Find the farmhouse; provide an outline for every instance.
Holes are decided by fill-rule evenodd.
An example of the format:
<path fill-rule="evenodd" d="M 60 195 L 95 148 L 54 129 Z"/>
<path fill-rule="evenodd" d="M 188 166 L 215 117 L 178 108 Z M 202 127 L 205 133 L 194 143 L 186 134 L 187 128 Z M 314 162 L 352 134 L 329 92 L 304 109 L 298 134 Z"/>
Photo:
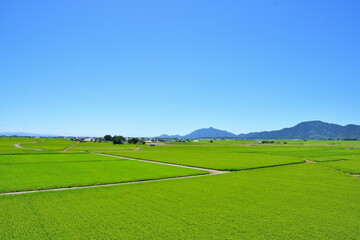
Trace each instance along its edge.
<path fill-rule="evenodd" d="M 86 138 L 82 140 L 85 142 L 91 142 L 96 140 L 93 138 Z"/>

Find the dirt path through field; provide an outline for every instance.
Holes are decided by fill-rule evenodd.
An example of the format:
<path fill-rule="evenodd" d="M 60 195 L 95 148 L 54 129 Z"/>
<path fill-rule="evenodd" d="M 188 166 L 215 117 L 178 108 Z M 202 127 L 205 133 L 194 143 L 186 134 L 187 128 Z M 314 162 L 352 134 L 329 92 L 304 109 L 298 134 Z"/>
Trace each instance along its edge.
<path fill-rule="evenodd" d="M 81 189 L 88 188 L 101 187 L 112 186 L 123 185 L 140 183 L 149 182 L 153 182 L 170 180 L 177 179 L 192 178 L 206 176 L 211 174 L 202 174 L 200 175 L 183 176 L 177 177 L 172 177 L 157 179 L 146 180 L 142 180 L 127 182 L 114 183 L 104 184 L 99 184 L 82 186 L 68 187 L 51 189 L 35 190 L 12 192 L 0 193 L 0 197 L 2 195 L 13 195 L 30 193 L 43 192 L 60 191 L 64 190 Z"/>
<path fill-rule="evenodd" d="M 211 169 L 196 167 L 176 164 L 153 161 L 133 158 L 113 155 L 108 154 L 91 152 L 91 154 L 95 154 L 105 156 L 128 160 L 144 162 L 163 165 L 185 168 L 197 170 L 207 171 L 209 173 L 201 174 L 197 174 L 188 176 L 184 176 L 170 177 L 158 179 L 142 180 L 133 181 L 129 182 L 107 183 L 103 184 L 97 184 L 81 186 L 66 187 L 49 189 L 35 190 L 27 190 L 23 191 L 13 192 L 0 193 L 0 195 L 11 195 L 31 193 L 42 192 L 58 191 L 65 190 L 79 189 L 88 188 L 100 187 L 111 186 L 131 184 L 160 181 L 180 179 L 188 178 L 201 177 L 229 173 L 232 171 L 223 171 Z M 272 166 L 267 166 L 270 167 L 286 166 L 287 164 L 284 165 Z M 251 168 L 246 170 L 252 170 Z"/>
<path fill-rule="evenodd" d="M 0 193 L 0 197 L 2 195 L 10 195 L 30 193 L 40 192 L 59 191 L 63 190 L 80 189 L 87 188 L 100 187 L 120 185 L 140 183 L 147 182 L 161 181 L 168 180 L 179 179 L 199 177 L 213 175 L 228 173 L 231 171 L 222 171 L 210 169 L 201 168 L 182 165 L 166 163 L 139 159 L 124 157 L 117 156 L 113 155 L 98 153 L 91 153 L 94 154 L 101 155 L 111 157 L 123 159 L 150 163 L 164 165 L 179 167 L 191 169 L 207 171 L 209 173 L 186 176 L 170 177 L 166 178 L 146 180 L 142 180 L 127 182 L 112 183 L 104 184 L 97 184 L 84 186 L 68 187 L 49 189 L 37 190 L 33 190 L 14 192 Z"/>
<path fill-rule="evenodd" d="M 21 146 L 20 144 L 28 144 L 26 143 L 16 143 L 18 144 L 14 144 L 14 147 L 26 149 L 39 151 L 43 151 L 43 149 L 32 148 L 26 147 Z M 30 143 L 37 143 L 35 142 L 27 142 Z"/>
<path fill-rule="evenodd" d="M 164 165 L 179 167 L 191 169 L 207 171 L 210 173 L 208 174 L 219 174 L 228 173 L 231 171 L 223 171 L 211 169 L 202 168 L 189 166 L 176 164 L 160 162 L 156 161 L 145 160 L 141 159 L 133 158 L 126 157 L 113 155 L 100 153 L 90 153 L 93 154 L 101 155 L 105 156 L 112 157 L 129 160 L 139 161 L 144 162 L 157 164 Z"/>
<path fill-rule="evenodd" d="M 81 142 L 77 142 L 68 147 L 62 150 L 62 151 L 66 151 L 79 144 Z"/>
<path fill-rule="evenodd" d="M 0 195 L 9 195 L 22 194 L 40 192 L 58 191 L 65 190 L 78 189 L 98 187 L 112 186 L 130 184 L 159 181 L 170 180 L 189 178 L 209 176 L 210 175 L 215 175 L 229 173 L 232 171 L 223 171 L 211 169 L 196 167 L 176 164 L 153 161 L 141 159 L 112 155 L 108 154 L 91 152 L 91 154 L 95 154 L 99 155 L 128 160 L 144 162 L 163 165 L 185 168 L 197 170 L 208 171 L 204 174 L 197 174 L 188 176 L 184 176 L 170 177 L 158 179 L 142 180 L 127 182 L 110 183 L 102 184 L 97 184 L 82 186 L 66 187 L 50 189 L 34 190 L 21 191 L 17 192 L 12 192 L 0 193 Z M 279 165 L 277 166 L 284 166 L 289 164 Z M 276 167 L 274 166 L 267 166 L 270 167 Z M 252 169 L 247 169 L 250 170 Z"/>

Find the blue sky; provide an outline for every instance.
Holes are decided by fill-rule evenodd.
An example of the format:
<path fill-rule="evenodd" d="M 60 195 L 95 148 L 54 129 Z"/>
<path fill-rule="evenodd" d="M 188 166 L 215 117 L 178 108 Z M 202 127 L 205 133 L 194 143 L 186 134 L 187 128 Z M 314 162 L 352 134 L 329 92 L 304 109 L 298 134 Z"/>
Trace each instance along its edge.
<path fill-rule="evenodd" d="M 192 1 L 20 1 L 0 1 L 0 55 L 1 107 L 0 132 L 11 131 L 21 131 L 70 135 L 89 135 L 120 134 L 126 136 L 155 136 L 163 133 L 174 134 L 186 134 L 196 129 L 210 126 L 238 133 L 278 129 L 292 126 L 304 120 L 320 120 L 341 124 L 359 124 L 360 82 L 360 1 L 327 0 L 281 1 Z"/>

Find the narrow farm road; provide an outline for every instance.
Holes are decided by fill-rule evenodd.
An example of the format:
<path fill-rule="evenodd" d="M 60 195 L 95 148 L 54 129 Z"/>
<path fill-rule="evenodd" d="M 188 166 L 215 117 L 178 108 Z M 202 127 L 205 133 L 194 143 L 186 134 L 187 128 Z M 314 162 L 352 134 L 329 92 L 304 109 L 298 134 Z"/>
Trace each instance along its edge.
<path fill-rule="evenodd" d="M 156 164 L 172 166 L 185 168 L 199 170 L 208 171 L 210 175 L 211 174 L 219 174 L 228 173 L 231 171 L 223 171 L 211 169 L 202 168 L 189 166 L 176 164 L 160 162 L 156 161 L 145 160 L 141 159 L 127 157 L 112 155 L 108 154 L 98 153 L 90 152 L 93 154 L 101 155 L 105 156 L 118 158 L 122 159 L 138 161 L 152 163 Z"/>
<path fill-rule="evenodd" d="M 62 151 L 66 151 L 79 144 L 81 142 L 77 142 L 68 147 L 62 150 Z"/>
<path fill-rule="evenodd" d="M 149 163 L 165 165 L 179 167 L 191 169 L 207 171 L 209 173 L 186 176 L 170 177 L 158 179 L 145 180 L 141 180 L 128 182 L 110 183 L 106 184 L 98 184 L 82 186 L 70 187 L 57 188 L 51 189 L 33 190 L 13 192 L 0 193 L 0 197 L 2 195 L 11 195 L 31 193 L 40 192 L 58 191 L 65 190 L 78 189 L 98 187 L 112 186 L 130 184 L 141 183 L 146 182 L 163 181 L 168 180 L 179 179 L 199 177 L 220 174 L 228 173 L 231 171 L 222 171 L 210 169 L 194 167 L 182 165 L 166 163 L 139 159 L 124 157 L 117 156 L 113 155 L 98 153 L 90 153 L 100 155 L 111 157 L 136 161 L 147 162 Z"/>
<path fill-rule="evenodd" d="M 16 143 L 18 144 L 14 144 L 14 147 L 26 149 L 39 151 L 43 151 L 43 149 L 32 148 L 26 147 L 21 146 L 20 144 L 27 144 L 25 143 Z M 26 142 L 29 143 L 37 143 L 35 142 Z"/>
<path fill-rule="evenodd" d="M 23 191 L 13 192 L 0 193 L 0 197 L 2 195 L 13 195 L 30 193 L 43 192 L 60 191 L 64 190 L 81 189 L 87 188 L 102 187 L 110 186 L 123 185 L 140 183 L 149 182 L 153 182 L 169 180 L 178 179 L 189 178 L 200 177 L 209 175 L 211 174 L 203 174 L 201 175 L 182 176 L 180 177 L 172 177 L 157 179 L 146 180 L 142 180 L 127 182 L 114 183 L 104 184 L 98 184 L 82 186 L 68 187 L 50 189 L 34 190 Z"/>
<path fill-rule="evenodd" d="M 162 181 L 169 180 L 189 178 L 209 176 L 210 175 L 215 175 L 229 173 L 232 171 L 223 171 L 211 169 L 182 165 L 155 161 L 146 160 L 133 158 L 100 153 L 91 152 L 91 154 L 95 154 L 105 156 L 123 159 L 137 161 L 150 163 L 178 167 L 199 170 L 206 171 L 209 173 L 186 176 L 171 177 L 156 179 L 144 180 L 140 180 L 127 182 L 109 183 L 101 184 L 97 184 L 81 186 L 65 187 L 49 189 L 31 190 L 14 192 L 10 192 L 0 193 L 0 195 L 11 195 L 31 193 L 41 192 L 60 191 L 64 190 L 81 189 L 88 188 L 101 187 L 121 185 L 141 183 L 148 182 Z M 287 164 L 283 165 L 277 165 L 276 167 L 289 165 Z M 17 144 L 16 143 L 17 147 L 24 148 Z M 40 149 L 33 149 L 36 150 L 42 150 Z M 274 167 L 276 166 L 270 166 L 268 167 Z"/>

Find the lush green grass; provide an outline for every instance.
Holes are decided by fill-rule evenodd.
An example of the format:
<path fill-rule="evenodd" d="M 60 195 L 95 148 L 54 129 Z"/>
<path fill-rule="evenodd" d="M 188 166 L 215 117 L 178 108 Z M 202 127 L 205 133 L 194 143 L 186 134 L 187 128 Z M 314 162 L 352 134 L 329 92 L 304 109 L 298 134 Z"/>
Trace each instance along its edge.
<path fill-rule="evenodd" d="M 352 156 L 360 158 L 360 147 L 351 148 L 344 146 L 333 146 L 313 145 L 303 146 L 285 145 L 263 145 L 259 146 L 241 145 L 162 145 L 153 147 L 142 147 L 137 151 L 131 151 L 119 150 L 115 152 L 107 151 L 99 151 L 102 152 L 107 152 L 115 155 L 132 157 L 151 160 L 203 167 L 226 170 L 239 170 L 278 165 L 301 162 L 305 160 L 324 161 L 335 159 L 347 159 Z"/>
<path fill-rule="evenodd" d="M 68 139 L 57 138 L 53 139 L 49 138 L 43 139 L 42 138 L 38 139 L 35 138 L 33 142 L 36 142 L 34 143 L 24 143 L 20 145 L 24 147 L 25 147 L 41 149 L 53 151 L 59 151 L 64 149 L 76 143 L 75 141 L 71 141 Z"/>
<path fill-rule="evenodd" d="M 334 168 L 347 173 L 354 174 L 360 174 L 360 156 L 359 154 L 357 155 L 339 155 L 331 156 L 313 157 L 309 158 L 309 160 L 316 161 L 326 166 Z M 352 152 L 353 150 L 349 151 Z"/>
<path fill-rule="evenodd" d="M 310 157 L 309 160 L 320 162 L 340 161 L 355 160 L 360 160 L 360 154 L 356 155 L 352 155 L 348 154 L 350 155 L 336 155 L 328 156 L 314 157 Z"/>
<path fill-rule="evenodd" d="M 90 154 L 45 154 L 40 155 L 19 155 L 15 156 L 9 155 L 4 155 L 0 156 L 0 192 L 6 192 L 26 190 L 43 189 L 96 184 L 110 183 L 163 178 L 177 176 L 183 176 L 207 173 L 208 172 L 189 169 L 127 160 Z"/>
<path fill-rule="evenodd" d="M 318 161 L 322 164 L 339 170 L 342 171 L 353 174 L 360 174 L 360 155 L 344 155 L 346 156 L 341 156 L 322 158 L 315 158 L 314 160 Z"/>
<path fill-rule="evenodd" d="M 84 153 L 83 151 L 108 153 L 124 156 L 217 169 L 238 170 L 247 169 L 251 170 L 204 177 L 73 190 L 15 195 L 0 195 L 0 239 L 356 239 L 360 234 L 359 220 L 360 216 L 360 180 L 342 172 L 359 173 L 360 153 L 359 142 L 299 141 L 276 142 L 272 144 L 259 145 L 252 141 L 215 141 L 211 143 L 205 140 L 195 143 L 170 144 L 152 147 L 141 145 L 139 150 L 135 150 L 136 145 L 114 145 L 110 143 L 81 143 L 66 152 L 59 151 L 74 143 L 63 139 L 36 139 L 39 143 L 25 145 L 29 147 L 47 149 L 43 152 L 16 148 L 12 144 L 35 141 L 30 138 L 0 138 L 0 192 L 53 188 L 140 180 L 199 174 L 204 172 L 194 170 L 119 159 Z M 318 161 L 318 164 L 300 164 L 268 168 L 270 166 L 303 162 L 304 159 Z"/>
<path fill-rule="evenodd" d="M 344 160 L 342 161 L 338 161 L 326 162 L 320 163 L 327 166 L 332 167 L 339 170 L 352 174 L 360 174 L 360 160 L 347 160 L 349 161 Z"/>
<path fill-rule="evenodd" d="M 76 143 L 67 139 L 55 138 L 56 139 L 48 138 L 33 138 L 11 137 L 0 137 L 0 154 L 41 154 L 45 153 L 58 151 L 62 150 L 71 145 Z M 13 145 L 19 143 L 20 143 L 21 146 L 30 148 L 43 149 L 43 151 L 37 151 L 29 149 L 18 148 Z"/>
<path fill-rule="evenodd" d="M 139 146 L 143 146 L 144 145 L 124 144 L 117 144 L 115 145 L 111 142 L 100 142 L 102 143 L 96 142 L 81 142 L 81 143 L 75 146 L 68 151 L 90 151 L 88 152 L 97 151 L 109 151 L 128 150 L 132 150 Z"/>
<path fill-rule="evenodd" d="M 16 164 L 37 163 L 52 163 L 75 162 L 79 162 L 86 161 L 90 162 L 101 161 L 114 160 L 114 158 L 104 157 L 106 156 L 101 156 L 93 154 L 81 153 L 74 154 L 66 153 L 49 153 L 45 154 L 38 152 L 38 154 L 14 155 L 8 154 L 10 155 L 0 155 L 0 165 Z"/>
<path fill-rule="evenodd" d="M 224 170 L 239 170 L 270 166 L 287 164 L 303 162 L 302 158 L 298 157 L 260 154 L 248 153 L 242 151 L 243 147 L 233 146 L 182 146 L 184 145 L 173 146 L 163 145 L 165 146 L 143 147 L 137 151 L 129 151 L 107 152 L 111 154 L 158 161 L 172 163 L 201 167 Z"/>
<path fill-rule="evenodd" d="M 0 154 L 40 154 L 52 152 L 59 152 L 77 142 L 71 141 L 67 139 L 55 138 L 32 138 L 10 137 L 0 137 Z M 82 142 L 69 149 L 67 152 L 79 152 L 86 151 L 90 152 L 95 151 L 108 151 L 127 150 L 131 150 L 135 149 L 138 145 L 128 144 L 118 145 L 114 145 L 110 142 L 106 143 L 90 142 Z M 29 149 L 20 148 L 14 147 L 14 144 L 18 144 L 19 142 L 21 146 L 31 148 L 43 149 L 43 151 L 37 151 Z"/>
<path fill-rule="evenodd" d="M 33 140 L 33 138 L 20 138 L 4 137 L 0 137 L 0 154 L 17 154 L 30 153 L 34 152 L 34 150 L 30 150 L 18 148 L 14 147 L 14 143 L 15 144 L 23 142 L 32 142 Z"/>
<path fill-rule="evenodd" d="M 239 151 L 246 153 L 254 153 L 274 155 L 285 156 L 295 156 L 305 158 L 310 158 L 331 157 L 345 155 L 360 155 L 360 148 L 358 147 L 351 149 L 346 146 L 334 146 L 312 145 L 301 146 L 287 145 L 288 146 L 280 145 L 264 145 L 260 146 L 243 146 L 239 147 Z"/>
<path fill-rule="evenodd" d="M 110 143 L 82 143 L 72 149 L 73 151 L 82 150 L 97 152 L 119 152 L 118 155 L 131 156 L 133 157 L 144 158 L 160 161 L 168 161 L 172 162 L 172 155 L 176 155 L 176 162 L 180 163 L 185 160 L 191 162 L 193 158 L 198 162 L 203 160 L 206 156 L 210 162 L 213 157 L 216 162 L 222 161 L 221 166 L 215 166 L 215 168 L 232 168 L 234 164 L 226 165 L 227 161 L 234 159 L 246 153 L 289 157 L 289 159 L 296 157 L 303 159 L 319 158 L 324 157 L 332 157 L 348 155 L 360 155 L 360 147 L 351 147 L 339 144 L 335 145 L 325 144 L 321 143 L 334 142 L 349 143 L 349 141 L 303 141 L 307 145 L 300 145 L 298 141 L 293 140 L 294 144 L 265 144 L 261 145 L 253 144 L 244 144 L 249 141 L 235 141 L 217 140 L 212 144 L 205 140 L 201 140 L 197 143 L 174 143 L 152 147 L 141 145 L 139 151 L 131 151 L 138 146 L 130 145 L 113 145 Z M 239 166 L 235 165 L 235 169 L 241 169 L 249 167 L 247 166 Z M 210 167 L 207 162 L 203 167 Z M 270 159 L 270 156 L 265 156 L 264 159 Z M 223 157 L 227 157 L 225 162 Z M 282 157 L 277 158 L 282 160 Z"/>
<path fill-rule="evenodd" d="M 360 234 L 359 220 L 360 216 L 360 183 L 358 179 L 318 164 L 299 164 L 273 168 L 269 168 L 212 176 L 157 182 L 56 192 L 52 192 L 7 196 L 0 196 L 0 234 L 2 239 L 357 239 Z"/>

